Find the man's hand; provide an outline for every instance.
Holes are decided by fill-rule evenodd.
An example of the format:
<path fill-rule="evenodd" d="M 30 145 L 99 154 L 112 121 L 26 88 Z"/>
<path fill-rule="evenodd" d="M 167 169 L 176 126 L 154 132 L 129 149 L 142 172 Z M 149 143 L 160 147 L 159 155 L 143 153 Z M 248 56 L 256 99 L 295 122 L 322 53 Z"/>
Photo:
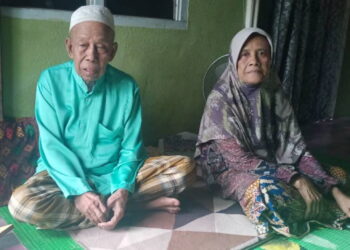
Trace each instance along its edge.
<path fill-rule="evenodd" d="M 322 203 L 322 196 L 315 187 L 313 183 L 307 178 L 303 176 L 300 176 L 293 184 L 293 185 L 299 192 L 304 200 L 306 204 L 306 206 L 305 219 L 309 219 L 316 218 L 320 215 Z"/>
<path fill-rule="evenodd" d="M 106 216 L 107 210 L 100 197 L 100 196 L 92 192 L 87 192 L 83 194 L 75 197 L 74 202 L 77 209 L 91 221 L 95 224 L 97 225 L 98 224 L 106 221 Z"/>
<path fill-rule="evenodd" d="M 333 187 L 332 190 L 332 194 L 341 210 L 348 216 L 346 217 L 350 217 L 350 197 L 349 197 L 342 192 L 341 191 L 338 187 Z"/>
<path fill-rule="evenodd" d="M 113 214 L 110 220 L 106 222 L 99 223 L 98 226 L 99 227 L 107 230 L 111 230 L 115 228 L 119 221 L 123 218 L 128 198 L 128 190 L 124 189 L 119 189 L 115 192 L 108 198 L 107 203 L 107 208 L 112 210 Z"/>

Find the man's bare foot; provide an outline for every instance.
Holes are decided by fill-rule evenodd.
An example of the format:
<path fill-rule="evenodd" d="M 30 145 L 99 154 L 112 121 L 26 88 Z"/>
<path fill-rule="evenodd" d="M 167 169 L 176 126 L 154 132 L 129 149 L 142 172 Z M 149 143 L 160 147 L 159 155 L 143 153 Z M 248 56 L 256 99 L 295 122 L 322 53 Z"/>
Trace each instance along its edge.
<path fill-rule="evenodd" d="M 154 210 L 163 210 L 173 214 L 178 213 L 180 210 L 180 202 L 178 199 L 174 198 L 166 197 L 164 196 L 148 202 L 145 204 L 145 208 L 147 209 Z"/>

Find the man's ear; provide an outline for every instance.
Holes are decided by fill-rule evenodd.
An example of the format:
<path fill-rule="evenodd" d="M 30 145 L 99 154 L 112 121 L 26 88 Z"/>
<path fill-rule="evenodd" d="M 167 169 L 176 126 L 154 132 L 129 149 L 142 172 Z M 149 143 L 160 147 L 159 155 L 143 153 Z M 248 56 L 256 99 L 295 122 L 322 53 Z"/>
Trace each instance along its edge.
<path fill-rule="evenodd" d="M 118 43 L 116 42 L 114 42 L 112 46 L 112 50 L 110 56 L 110 60 L 108 61 L 112 61 L 114 58 L 117 52 L 118 48 Z"/>
<path fill-rule="evenodd" d="M 72 59 L 73 58 L 72 47 L 72 42 L 70 37 L 67 37 L 65 40 L 65 45 L 67 52 L 68 56 Z"/>

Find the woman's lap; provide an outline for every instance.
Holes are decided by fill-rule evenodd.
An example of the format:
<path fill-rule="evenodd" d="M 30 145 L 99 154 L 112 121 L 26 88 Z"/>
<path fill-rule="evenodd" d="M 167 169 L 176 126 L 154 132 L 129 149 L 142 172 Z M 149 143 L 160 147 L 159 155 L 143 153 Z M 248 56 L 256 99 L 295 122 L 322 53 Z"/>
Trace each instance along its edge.
<path fill-rule="evenodd" d="M 320 216 L 310 221 L 306 221 L 304 218 L 306 207 L 305 203 L 298 191 L 284 182 L 280 181 L 273 177 L 269 176 L 263 176 L 249 186 L 243 197 L 240 201 L 241 206 L 249 219 L 255 224 L 259 234 L 262 235 L 267 234 L 272 229 L 286 236 L 300 236 L 309 232 L 310 228 L 310 222 L 315 222 L 327 226 L 337 228 L 341 228 L 341 224 L 339 222 L 343 215 L 343 213 L 337 207 L 335 203 L 327 200 L 324 201 L 321 211 Z"/>

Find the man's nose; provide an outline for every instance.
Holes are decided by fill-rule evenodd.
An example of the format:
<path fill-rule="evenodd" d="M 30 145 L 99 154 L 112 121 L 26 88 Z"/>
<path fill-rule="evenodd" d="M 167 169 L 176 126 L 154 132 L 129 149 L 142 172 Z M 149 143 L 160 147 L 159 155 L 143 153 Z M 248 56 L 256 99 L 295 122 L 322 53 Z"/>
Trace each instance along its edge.
<path fill-rule="evenodd" d="M 87 60 L 92 61 L 96 61 L 97 59 L 97 48 L 93 45 L 89 45 L 89 46 L 86 52 L 87 58 L 86 56 Z"/>

